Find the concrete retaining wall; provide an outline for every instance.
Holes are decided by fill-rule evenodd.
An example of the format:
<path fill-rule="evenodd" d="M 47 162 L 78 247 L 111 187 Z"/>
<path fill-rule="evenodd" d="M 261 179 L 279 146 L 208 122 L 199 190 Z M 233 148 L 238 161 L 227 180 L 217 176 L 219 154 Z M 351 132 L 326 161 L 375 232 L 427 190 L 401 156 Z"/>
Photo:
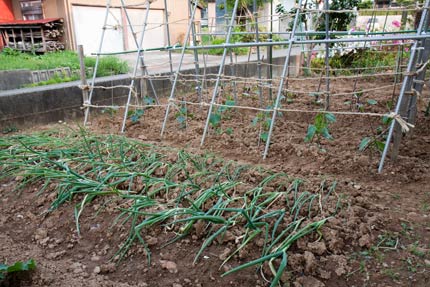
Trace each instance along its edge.
<path fill-rule="evenodd" d="M 20 127 L 27 127 L 42 124 L 56 122 L 60 120 L 65 121 L 79 118 L 83 116 L 82 105 L 82 90 L 78 87 L 79 82 L 66 83 L 40 87 L 28 88 L 4 92 L 0 92 L 0 131 L 11 126 Z M 114 90 L 98 90 L 94 94 L 93 103 L 101 105 L 123 104 L 129 89 L 119 88 Z M 127 74 L 122 76 L 110 77 L 98 79 L 97 84 L 102 86 L 125 85 L 130 85 L 130 80 Z"/>
<path fill-rule="evenodd" d="M 56 122 L 60 120 L 67 121 L 83 117 L 82 102 L 82 90 L 78 87 L 79 81 L 60 84 L 0 92 L 0 131 L 10 127 L 27 127 L 42 124 Z M 98 105 L 123 105 L 126 101 L 128 93 L 128 89 L 124 88 L 118 88 L 114 89 L 97 89 L 94 94 L 92 103 Z M 129 74 L 96 79 L 96 85 L 101 86 L 109 87 L 121 85 L 129 86 L 130 82 Z M 235 75 L 242 77 L 257 77 L 257 63 L 241 63 L 235 66 Z M 171 82 L 167 79 L 162 80 L 153 80 L 154 86 L 158 96 L 163 97 L 169 96 L 171 88 Z M 285 59 L 285 57 L 273 59 L 273 73 L 274 77 L 280 76 Z M 297 74 L 296 67 L 299 63 L 299 57 L 291 57 L 290 65 L 295 67 L 290 70 L 292 75 Z M 137 81 L 136 86 L 136 90 L 140 93 L 142 87 L 146 87 L 150 96 L 152 92 L 149 86 Z M 218 66 L 207 68 L 206 74 L 216 74 L 218 71 Z M 186 90 L 190 91 L 191 85 L 178 85 L 178 93 Z M 232 75 L 232 67 L 226 66 L 225 74 Z M 181 72 L 184 73 L 193 74 L 195 69 L 184 71 Z M 265 78 L 267 69 L 263 67 L 262 72 Z"/>
<path fill-rule="evenodd" d="M 0 72 L 0 91 L 3 91 L 17 89 L 32 83 L 32 74 L 30 70 L 26 70 L 22 69 L 23 70 L 1 71 Z"/>
<path fill-rule="evenodd" d="M 69 67 L 63 67 L 61 68 L 52 69 L 46 70 L 40 70 L 34 71 L 25 69 L 6 71 L 0 71 L 0 91 L 5 91 L 10 90 L 19 89 L 32 84 L 37 83 L 48 80 L 56 76 L 63 77 L 71 77 L 72 73 Z"/>
<path fill-rule="evenodd" d="M 249 63 L 239 63 L 233 66 L 227 64 L 225 67 L 225 75 L 229 76 L 234 75 L 241 77 L 253 77 L 258 78 L 258 66 L 256 62 L 251 62 Z M 171 87 L 170 80 L 166 79 L 153 79 L 152 81 L 158 95 L 162 97 L 170 95 Z M 286 57 L 279 57 L 277 58 L 273 58 L 272 65 L 272 72 L 274 78 L 281 76 Z M 300 56 L 292 56 L 290 59 L 290 66 L 289 70 L 290 76 L 297 76 L 300 71 Z M 220 66 L 213 66 L 211 67 L 207 67 L 206 74 L 217 74 Z M 190 91 L 192 87 L 188 86 L 188 91 L 186 85 L 177 85 L 178 92 Z M 268 71 L 267 66 L 262 66 L 262 78 L 267 78 Z M 183 74 L 189 74 L 191 75 L 195 73 L 195 68 L 180 72 Z M 153 95 L 148 83 L 148 92 L 151 97 Z M 200 69 L 200 74 L 203 74 L 203 68 Z M 262 62 L 267 64 L 267 60 Z"/>

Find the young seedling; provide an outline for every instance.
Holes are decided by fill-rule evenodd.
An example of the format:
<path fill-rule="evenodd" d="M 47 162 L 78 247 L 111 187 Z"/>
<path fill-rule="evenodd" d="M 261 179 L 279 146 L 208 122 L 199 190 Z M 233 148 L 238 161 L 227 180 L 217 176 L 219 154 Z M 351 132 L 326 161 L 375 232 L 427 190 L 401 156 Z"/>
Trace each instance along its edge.
<path fill-rule="evenodd" d="M 393 269 L 391 268 L 387 268 L 389 269 L 385 269 L 381 272 L 384 274 L 389 277 L 394 281 L 396 281 L 400 279 L 400 274 Z"/>
<path fill-rule="evenodd" d="M 426 256 L 426 252 L 427 253 L 425 248 L 420 248 L 419 243 L 419 241 L 415 241 L 414 243 L 410 245 L 409 250 L 411 253 L 412 254 L 418 257 L 424 258 Z"/>
<path fill-rule="evenodd" d="M 309 125 L 308 128 L 306 136 L 304 140 L 307 144 L 307 142 L 312 142 L 316 137 L 316 141 L 318 145 L 321 145 L 321 140 L 324 138 L 328 140 L 332 140 L 334 139 L 329 130 L 329 125 L 335 122 L 336 121 L 336 117 L 331 113 L 318 113 L 314 119 L 314 123 Z"/>
<path fill-rule="evenodd" d="M 185 129 L 187 126 L 187 120 L 188 118 L 192 118 L 193 116 L 190 112 L 189 114 L 187 107 L 185 103 L 181 103 L 181 105 L 175 115 L 176 119 L 179 124 L 179 128 L 181 129 Z"/>
<path fill-rule="evenodd" d="M 272 118 L 270 112 L 259 112 L 253 120 L 252 122 L 252 126 L 256 127 L 259 123 L 260 125 L 259 138 L 259 142 L 260 144 L 260 140 L 264 142 L 266 142 L 268 138 L 268 131 L 269 131 L 272 120 Z M 267 109 L 271 109 L 273 107 L 269 106 L 268 105 Z"/>
<path fill-rule="evenodd" d="M 137 110 L 130 111 L 129 110 L 127 115 L 130 119 L 133 124 L 135 124 L 144 116 L 145 110 L 146 109 L 135 109 Z M 154 99 L 155 98 L 150 97 L 146 96 L 148 97 L 144 97 L 143 101 L 144 105 L 153 105 L 156 103 Z"/>
<path fill-rule="evenodd" d="M 31 271 L 35 269 L 36 267 L 36 262 L 32 259 L 29 260 L 25 262 L 22 262 L 18 261 L 11 265 L 1 264 L 0 262 L 0 282 L 6 278 L 9 275 L 13 273 L 25 271 Z"/>
<path fill-rule="evenodd" d="M 137 110 L 130 111 L 128 112 L 128 116 L 133 124 L 137 123 L 144 114 L 144 110 L 142 109 L 135 109 Z"/>
<path fill-rule="evenodd" d="M 358 111 L 363 112 L 364 112 L 364 106 L 361 100 L 363 93 L 362 91 L 357 91 L 359 92 L 354 93 L 353 97 L 353 101 L 351 102 L 355 102 L 355 106 Z"/>
<path fill-rule="evenodd" d="M 294 102 L 294 101 L 297 97 L 297 95 L 291 92 L 287 92 L 286 95 L 286 100 L 287 104 L 290 104 Z"/>
<path fill-rule="evenodd" d="M 376 100 L 372 99 L 368 99 L 364 102 L 362 98 L 363 96 L 363 92 L 364 91 L 360 90 L 356 92 L 355 92 L 350 100 L 344 102 L 345 105 L 350 105 L 351 107 L 351 111 L 355 111 L 354 110 L 361 112 L 365 112 L 366 105 L 372 106 L 378 104 L 378 103 Z"/>
<path fill-rule="evenodd" d="M 101 113 L 106 114 L 107 114 L 111 117 L 112 117 L 117 113 L 118 109 L 118 107 L 107 107 L 109 108 L 102 109 Z"/>
<path fill-rule="evenodd" d="M 18 128 L 16 126 L 12 125 L 10 126 L 8 126 L 2 129 L 2 133 L 5 134 L 14 133 L 12 132 L 17 132 L 18 130 Z"/>
<path fill-rule="evenodd" d="M 390 124 L 392 120 L 392 118 L 387 117 L 383 117 L 382 120 L 382 125 L 378 126 L 375 131 L 373 135 L 365 137 L 362 139 L 359 145 L 359 152 L 363 152 L 369 148 L 378 152 L 382 152 L 384 150 L 385 146 L 385 141 Z"/>
<path fill-rule="evenodd" d="M 156 103 L 154 98 L 150 97 L 146 96 L 148 97 L 144 97 L 143 101 L 145 105 L 154 105 Z"/>
<path fill-rule="evenodd" d="M 221 120 L 224 119 L 228 119 L 232 116 L 227 113 L 234 105 L 235 107 L 235 101 L 232 99 L 227 99 L 223 105 L 224 106 L 219 106 L 218 108 L 214 109 L 214 112 L 212 112 L 209 119 L 209 123 L 214 129 L 217 134 L 221 134 L 224 132 L 221 127 Z M 231 134 L 233 132 L 233 128 L 228 128 L 228 132 L 226 131 L 227 134 Z"/>

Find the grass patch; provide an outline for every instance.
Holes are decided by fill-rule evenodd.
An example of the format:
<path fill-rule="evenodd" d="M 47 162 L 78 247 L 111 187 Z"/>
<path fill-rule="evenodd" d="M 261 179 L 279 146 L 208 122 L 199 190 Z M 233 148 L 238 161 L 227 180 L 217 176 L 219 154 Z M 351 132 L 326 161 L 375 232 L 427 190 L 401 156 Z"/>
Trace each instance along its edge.
<path fill-rule="evenodd" d="M 0 55 L 0 70 L 16 70 L 20 69 L 39 70 L 45 70 L 65 67 L 69 67 L 72 72 L 72 77 L 65 77 L 62 75 L 58 75 L 50 80 L 35 85 L 41 85 L 48 84 L 71 81 L 79 79 L 79 72 L 80 66 L 77 53 L 72 51 L 65 51 L 49 53 L 39 55 L 28 53 L 23 53 L 9 49 L 5 49 Z M 126 62 L 116 57 L 111 56 L 101 57 L 97 73 L 97 77 L 109 76 L 119 74 L 124 74 L 128 72 L 128 66 Z M 85 63 L 87 70 L 87 77 L 92 77 L 92 71 L 95 65 L 96 59 L 93 57 L 85 57 Z"/>
<path fill-rule="evenodd" d="M 342 70 L 340 74 L 348 74 L 353 73 L 349 69 L 363 69 L 363 73 L 373 73 L 379 70 L 393 69 L 396 65 L 397 57 L 397 51 L 379 50 L 375 50 L 367 48 L 361 48 L 357 49 L 354 49 L 347 53 L 340 55 L 341 54 L 336 54 L 329 59 L 329 64 L 331 69 L 337 69 Z M 325 65 L 325 58 L 314 58 L 311 63 L 311 67 L 314 69 L 324 69 Z M 404 52 L 403 59 L 407 59 L 410 52 Z M 374 69 L 367 69 L 372 68 Z"/>

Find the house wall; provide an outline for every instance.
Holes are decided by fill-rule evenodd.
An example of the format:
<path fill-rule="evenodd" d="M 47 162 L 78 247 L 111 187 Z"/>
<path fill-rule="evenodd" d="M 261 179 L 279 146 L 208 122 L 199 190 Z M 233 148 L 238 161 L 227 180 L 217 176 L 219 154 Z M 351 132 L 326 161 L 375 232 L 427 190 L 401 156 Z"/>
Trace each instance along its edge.
<path fill-rule="evenodd" d="M 211 32 L 215 31 L 216 25 L 216 3 L 208 3 L 208 23 Z"/>
<path fill-rule="evenodd" d="M 14 16 L 12 10 L 12 4 L 10 0 L 0 0 L 0 22 L 5 21 L 13 20 L 14 18 Z M 4 46 L 3 40 L 0 34 L 0 51 Z"/>
<path fill-rule="evenodd" d="M 189 15 L 188 0 L 168 0 L 167 3 L 168 6 L 169 20 L 170 23 L 175 23 L 170 25 L 171 41 L 172 44 L 178 43 L 182 44 L 185 37 L 186 31 L 187 33 Z M 198 8 L 195 15 L 195 21 L 197 26 L 201 25 L 200 24 L 201 18 L 201 10 Z M 164 5 L 164 1 L 159 0 L 160 3 Z"/>
<path fill-rule="evenodd" d="M 15 19 L 22 19 L 22 15 L 19 1 L 17 0 L 12 0 L 12 5 L 13 13 L 15 17 Z"/>
<path fill-rule="evenodd" d="M 279 32 L 279 17 L 277 13 L 276 12 L 276 6 L 279 4 L 283 4 L 283 0 L 273 0 L 273 10 L 271 10 L 271 3 L 265 3 L 264 6 L 259 9 L 259 14 L 262 19 L 261 21 L 265 23 L 261 25 L 265 31 L 270 31 L 271 26 L 270 23 L 271 18 L 273 20 L 272 22 L 273 32 Z"/>
<path fill-rule="evenodd" d="M 65 0 L 43 0 L 42 4 L 43 8 L 44 18 L 64 18 L 65 14 L 63 11 L 64 5 Z M 13 9 L 13 15 L 14 13 L 16 19 L 23 19 L 22 13 L 21 12 L 20 1 L 18 0 L 11 0 Z"/>
<path fill-rule="evenodd" d="M 174 22 L 176 24 L 169 25 L 171 35 L 170 40 L 172 44 L 178 43 L 178 42 L 182 44 L 187 30 L 187 21 L 180 21 L 184 19 L 188 19 L 188 6 L 187 1 L 172 1 L 168 0 L 167 3 L 167 7 L 169 18 L 169 22 L 172 23 Z M 160 2 L 162 1 L 157 1 Z"/>
<path fill-rule="evenodd" d="M 58 8 L 58 4 L 56 3 L 60 1 L 52 0 L 46 0 L 43 3 L 44 18 L 55 18 L 59 17 L 58 12 L 59 14 Z"/>
<path fill-rule="evenodd" d="M 10 0 L 0 0 L 0 22 L 5 21 L 12 20 L 14 19 L 14 15 L 12 11 L 12 4 Z"/>

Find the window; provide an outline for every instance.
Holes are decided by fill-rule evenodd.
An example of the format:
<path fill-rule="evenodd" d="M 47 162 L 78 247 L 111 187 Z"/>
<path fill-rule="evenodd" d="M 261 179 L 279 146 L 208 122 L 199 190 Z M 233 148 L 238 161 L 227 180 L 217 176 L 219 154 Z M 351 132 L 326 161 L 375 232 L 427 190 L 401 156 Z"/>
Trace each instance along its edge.
<path fill-rule="evenodd" d="M 20 1 L 21 10 L 23 17 L 24 20 L 34 20 L 43 19 L 43 15 L 42 0 L 31 0 L 29 1 Z"/>

